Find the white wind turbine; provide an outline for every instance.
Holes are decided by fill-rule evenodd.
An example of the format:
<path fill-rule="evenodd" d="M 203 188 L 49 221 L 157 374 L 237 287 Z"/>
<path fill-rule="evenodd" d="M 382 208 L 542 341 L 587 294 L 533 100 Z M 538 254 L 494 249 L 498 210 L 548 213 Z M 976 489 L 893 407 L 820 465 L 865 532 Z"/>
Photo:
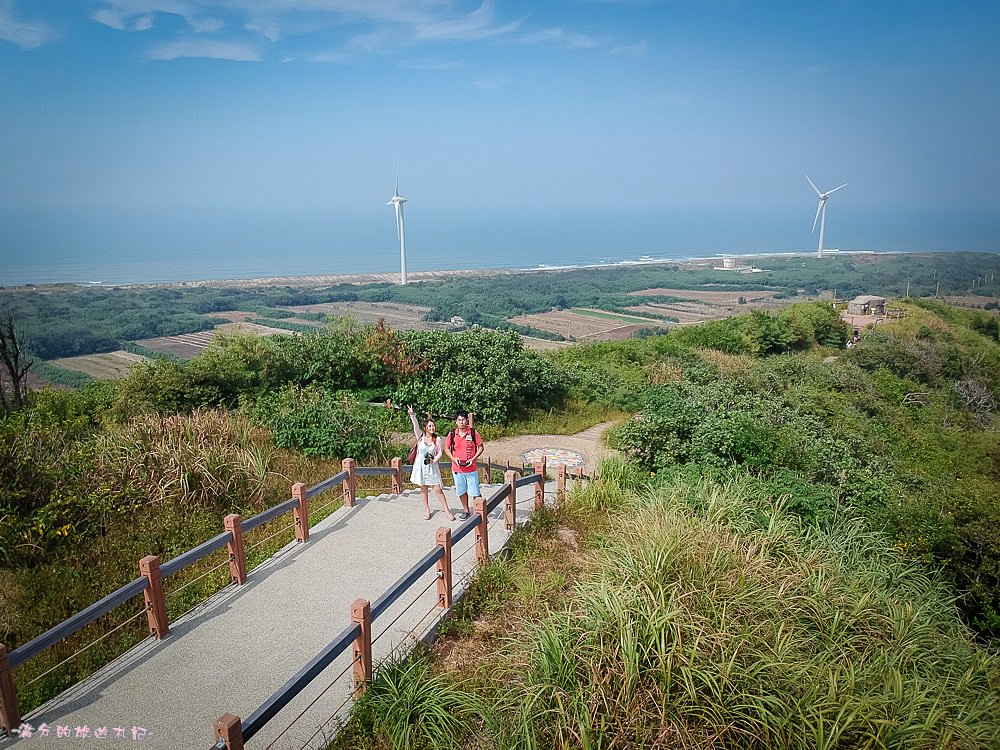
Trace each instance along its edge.
<path fill-rule="evenodd" d="M 396 222 L 400 245 L 401 269 L 401 285 L 407 285 L 406 259 L 405 246 L 405 230 L 403 208 L 402 204 L 406 202 L 406 199 L 398 194 L 398 165 L 397 168 L 396 182 L 393 196 L 387 205 L 394 206 Z"/>
<path fill-rule="evenodd" d="M 820 231 L 817 257 L 822 258 L 824 241 L 826 203 L 829 196 L 847 185 L 847 183 L 826 192 L 821 192 L 807 175 L 805 175 L 807 180 L 816 193 L 819 199 L 817 210 L 812 229 L 814 233 L 818 219 L 820 223 Z"/>

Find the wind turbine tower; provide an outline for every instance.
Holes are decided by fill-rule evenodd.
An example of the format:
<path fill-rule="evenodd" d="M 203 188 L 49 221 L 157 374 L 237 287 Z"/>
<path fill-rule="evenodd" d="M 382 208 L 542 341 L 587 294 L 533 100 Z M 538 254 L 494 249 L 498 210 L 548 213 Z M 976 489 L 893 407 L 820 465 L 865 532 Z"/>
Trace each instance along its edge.
<path fill-rule="evenodd" d="M 822 258 L 823 254 L 825 223 L 826 203 L 829 196 L 847 185 L 847 183 L 826 192 L 821 192 L 815 185 L 810 178 L 806 175 L 807 180 L 817 194 L 819 201 L 816 214 L 811 232 L 815 232 L 816 224 L 818 220 L 820 223 L 820 231 L 817 257 Z"/>
<path fill-rule="evenodd" d="M 400 246 L 401 272 L 401 285 L 407 285 L 407 280 L 405 242 L 405 230 L 403 204 L 408 200 L 398 194 L 398 166 L 397 168 L 396 182 L 393 196 L 387 205 L 394 206 L 398 234 Z"/>

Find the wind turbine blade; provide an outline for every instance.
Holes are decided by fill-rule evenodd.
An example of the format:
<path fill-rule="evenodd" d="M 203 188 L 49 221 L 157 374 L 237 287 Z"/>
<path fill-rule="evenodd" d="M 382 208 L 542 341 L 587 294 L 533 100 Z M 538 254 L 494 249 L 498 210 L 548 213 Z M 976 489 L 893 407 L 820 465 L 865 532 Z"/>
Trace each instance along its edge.
<path fill-rule="evenodd" d="M 846 183 L 842 185 L 827 192 L 827 195 L 829 195 L 844 187 L 846 187 L 848 183 Z"/>
<path fill-rule="evenodd" d="M 806 178 L 809 183 L 817 194 L 818 196 L 822 194 L 819 190 L 808 176 L 809 175 L 805 175 Z"/>
<path fill-rule="evenodd" d="M 823 201 L 821 199 L 817 207 L 817 210 L 812 227 L 811 233 L 815 232 L 816 225 L 820 215 L 821 210 L 823 205 Z"/>
<path fill-rule="evenodd" d="M 399 162 L 397 159 L 397 164 L 396 177 L 395 182 L 394 195 L 398 195 L 398 186 L 399 166 Z"/>

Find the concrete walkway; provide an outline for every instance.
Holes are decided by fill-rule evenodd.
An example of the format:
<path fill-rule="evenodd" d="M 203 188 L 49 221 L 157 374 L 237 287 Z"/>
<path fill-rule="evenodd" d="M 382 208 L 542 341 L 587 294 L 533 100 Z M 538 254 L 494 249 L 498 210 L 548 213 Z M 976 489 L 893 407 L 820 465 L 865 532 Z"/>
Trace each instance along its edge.
<path fill-rule="evenodd" d="M 573 435 L 526 435 L 487 441 L 483 457 L 484 461 L 487 457 L 494 463 L 504 464 L 508 461 L 513 465 L 520 466 L 525 459 L 525 454 L 538 449 L 550 449 L 554 451 L 564 451 L 579 454 L 583 461 L 575 465 L 567 463 L 571 470 L 575 470 L 577 465 L 582 466 L 585 473 L 589 474 L 597 469 L 602 459 L 614 452 L 604 444 L 603 435 L 616 422 L 605 422 Z M 549 459 L 549 466 L 554 467 L 556 463 Z"/>
<path fill-rule="evenodd" d="M 24 721 L 36 729 L 45 723 L 50 735 L 0 740 L 0 749 L 126 747 L 168 750 L 211 747 L 214 722 L 227 711 L 245 719 L 349 624 L 349 607 L 357 597 L 374 601 L 434 546 L 438 526 L 458 527 L 459 521 L 449 523 L 431 495 L 432 519 L 424 520 L 418 489 L 401 494 L 360 499 L 352 509 L 342 508 L 312 528 L 309 543 L 289 545 L 251 573 L 243 587 L 230 586 L 171 625 L 170 635 L 162 641 L 147 640 L 88 679 L 32 712 Z M 349 648 L 250 742 L 249 748 L 322 748 L 333 716 L 344 715 L 350 704 L 351 671 L 336 679 L 352 662 Z M 433 568 L 373 624 L 375 663 L 386 658 L 395 647 L 405 650 L 439 621 Z M 470 533 L 453 548 L 453 569 L 456 592 L 464 589 L 475 564 L 474 533 Z M 493 554 L 508 541 L 500 506 L 490 516 L 490 549 Z M 533 486 L 518 489 L 518 524 L 526 521 L 533 503 Z M 555 482 L 546 484 L 546 502 L 554 502 Z M 453 509 L 460 507 L 452 489 L 445 492 Z M 483 486 L 483 496 L 488 498 L 500 485 Z"/>

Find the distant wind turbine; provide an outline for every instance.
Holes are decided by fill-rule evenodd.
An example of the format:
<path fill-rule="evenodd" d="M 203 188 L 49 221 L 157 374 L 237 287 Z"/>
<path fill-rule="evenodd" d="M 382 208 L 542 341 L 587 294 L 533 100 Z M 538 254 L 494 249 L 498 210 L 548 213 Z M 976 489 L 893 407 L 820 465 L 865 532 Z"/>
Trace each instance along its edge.
<path fill-rule="evenodd" d="M 826 192 L 821 192 L 807 175 L 805 175 L 807 180 L 816 193 L 819 199 L 817 210 L 812 229 L 815 233 L 816 224 L 818 220 L 820 223 L 820 231 L 817 257 L 822 258 L 823 254 L 825 223 L 826 203 L 829 196 L 847 185 L 847 183 Z"/>
<path fill-rule="evenodd" d="M 396 182 L 393 196 L 387 205 L 394 206 L 396 222 L 400 245 L 401 269 L 401 285 L 407 285 L 406 259 L 405 246 L 405 229 L 403 209 L 402 204 L 408 200 L 398 194 L 398 166 L 397 164 Z"/>

